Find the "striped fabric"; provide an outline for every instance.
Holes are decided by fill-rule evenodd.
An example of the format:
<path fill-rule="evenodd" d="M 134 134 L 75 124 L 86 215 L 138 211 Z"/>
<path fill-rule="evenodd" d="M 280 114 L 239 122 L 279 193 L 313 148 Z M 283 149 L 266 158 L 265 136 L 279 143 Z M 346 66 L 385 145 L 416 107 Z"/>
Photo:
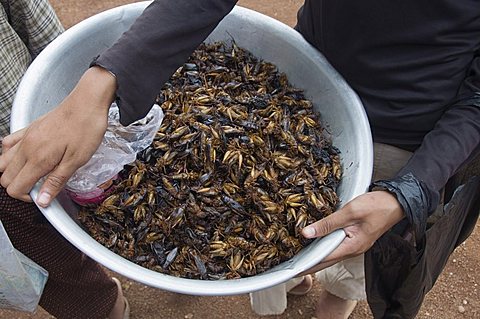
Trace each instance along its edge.
<path fill-rule="evenodd" d="M 11 108 L 16 90 L 23 75 L 31 62 L 41 51 L 45 47 L 64 30 L 61 24 L 51 6 L 47 0 L 0 0 L 1 5 L 0 8 L 0 136 L 2 137 L 9 134 L 9 125 Z"/>

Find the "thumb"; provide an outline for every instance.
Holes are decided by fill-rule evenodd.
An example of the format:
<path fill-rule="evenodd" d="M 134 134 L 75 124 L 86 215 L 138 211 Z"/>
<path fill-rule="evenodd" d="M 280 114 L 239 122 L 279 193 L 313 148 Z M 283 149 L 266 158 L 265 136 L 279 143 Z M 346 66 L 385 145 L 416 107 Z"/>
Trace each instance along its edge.
<path fill-rule="evenodd" d="M 40 189 L 36 202 L 40 206 L 45 208 L 50 205 L 50 204 L 63 188 L 76 169 L 72 166 L 65 164 L 61 163 L 47 176 Z"/>
<path fill-rule="evenodd" d="M 302 229 L 302 235 L 306 238 L 311 238 L 322 237 L 338 229 L 343 228 L 349 225 L 350 219 L 346 213 L 342 210 L 338 210 L 330 215 L 316 222 L 309 225 Z"/>

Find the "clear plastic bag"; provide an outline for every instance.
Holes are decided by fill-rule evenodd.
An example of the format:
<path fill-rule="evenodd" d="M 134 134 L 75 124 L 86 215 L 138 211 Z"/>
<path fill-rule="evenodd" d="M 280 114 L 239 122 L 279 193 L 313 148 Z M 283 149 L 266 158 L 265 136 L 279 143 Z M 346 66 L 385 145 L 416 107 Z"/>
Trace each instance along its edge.
<path fill-rule="evenodd" d="M 0 308 L 23 311 L 32 313 L 36 310 L 45 285 L 48 277 L 48 272 L 30 259 L 14 248 L 1 222 L 0 223 Z"/>
<path fill-rule="evenodd" d="M 113 103 L 109 111 L 108 123 L 108 127 L 103 140 L 93 157 L 72 176 L 67 183 L 66 188 L 67 192 L 74 201 L 81 205 L 86 205 L 99 202 L 107 196 L 113 180 L 116 179 L 117 173 L 123 169 L 124 165 L 134 162 L 136 158 L 137 153 L 148 147 L 152 143 L 153 139 L 161 124 L 164 116 L 162 110 L 159 105 L 155 104 L 146 117 L 127 126 L 121 125 L 119 121 L 119 112 L 117 104 Z"/>

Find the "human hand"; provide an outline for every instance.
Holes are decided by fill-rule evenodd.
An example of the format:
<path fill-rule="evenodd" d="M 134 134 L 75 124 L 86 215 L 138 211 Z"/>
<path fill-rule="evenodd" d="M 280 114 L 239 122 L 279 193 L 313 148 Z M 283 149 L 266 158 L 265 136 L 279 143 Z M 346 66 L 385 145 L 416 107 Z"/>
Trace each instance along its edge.
<path fill-rule="evenodd" d="M 10 196 L 25 201 L 31 201 L 29 193 L 35 183 L 45 176 L 36 203 L 42 207 L 47 207 L 58 194 L 75 171 L 89 160 L 100 144 L 107 128 L 108 110 L 114 98 L 116 87 L 116 81 L 114 76 L 104 69 L 99 67 L 92 67 L 86 71 L 75 87 L 59 106 L 35 121 L 25 128 L 5 137 L 2 142 L 3 149 L 0 158 L 0 169 L 1 175 L 0 182 Z"/>
<path fill-rule="evenodd" d="M 334 213 L 306 227 L 302 230 L 302 234 L 307 238 L 323 237 L 337 229 L 343 228 L 346 234 L 346 238 L 342 242 L 331 254 L 314 267 L 302 273 L 301 275 L 315 272 L 328 267 L 342 260 L 360 255 L 368 250 L 378 238 L 397 223 L 404 218 L 404 214 L 403 210 L 395 196 L 386 191 L 374 191 L 359 196 L 349 202 L 343 207 Z"/>

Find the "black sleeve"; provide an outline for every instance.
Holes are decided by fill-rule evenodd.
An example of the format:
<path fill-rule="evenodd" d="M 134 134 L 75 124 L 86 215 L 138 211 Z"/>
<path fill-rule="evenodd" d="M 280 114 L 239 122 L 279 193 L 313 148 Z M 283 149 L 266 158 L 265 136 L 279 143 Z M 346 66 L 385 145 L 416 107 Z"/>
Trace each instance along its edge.
<path fill-rule="evenodd" d="M 410 222 L 424 226 L 429 214 L 435 210 L 439 202 L 440 192 L 445 186 L 449 178 L 453 176 L 459 168 L 466 163 L 478 152 L 480 144 L 480 59 L 477 55 L 473 60 L 466 78 L 459 90 L 458 98 L 452 104 L 437 123 L 432 131 L 426 135 L 421 145 L 414 153 L 409 161 L 392 181 L 399 185 L 404 184 L 408 179 L 411 191 L 411 185 L 417 185 L 418 195 L 411 199 L 407 194 L 403 194 L 402 186 L 396 186 L 396 196 L 404 198 L 406 202 L 402 205 Z M 422 198 L 423 203 L 418 203 L 418 198 Z M 418 239 L 424 235 L 416 233 Z M 421 232 L 424 227 L 420 227 L 416 230 Z"/>
<path fill-rule="evenodd" d="M 182 65 L 196 48 L 213 30 L 223 18 L 227 14 L 231 11 L 237 0 L 157 0 L 149 5 L 128 31 L 124 33 L 114 45 L 96 58 L 92 65 L 98 65 L 112 72 L 116 77 L 118 86 L 117 91 L 117 100 L 120 111 L 120 121 L 123 125 L 127 125 L 145 116 L 151 107 L 162 87 L 178 67 Z"/>
<path fill-rule="evenodd" d="M 458 98 L 447 110 L 437 123 L 432 131 L 427 134 L 421 145 L 414 153 L 407 165 L 400 171 L 399 175 L 404 175 L 409 172 L 425 183 L 431 198 L 437 200 L 428 205 L 430 212 L 434 210 L 438 203 L 439 193 L 449 179 L 470 157 L 480 144 L 480 57 L 476 56 L 473 61 L 464 82 L 459 90 Z"/>

